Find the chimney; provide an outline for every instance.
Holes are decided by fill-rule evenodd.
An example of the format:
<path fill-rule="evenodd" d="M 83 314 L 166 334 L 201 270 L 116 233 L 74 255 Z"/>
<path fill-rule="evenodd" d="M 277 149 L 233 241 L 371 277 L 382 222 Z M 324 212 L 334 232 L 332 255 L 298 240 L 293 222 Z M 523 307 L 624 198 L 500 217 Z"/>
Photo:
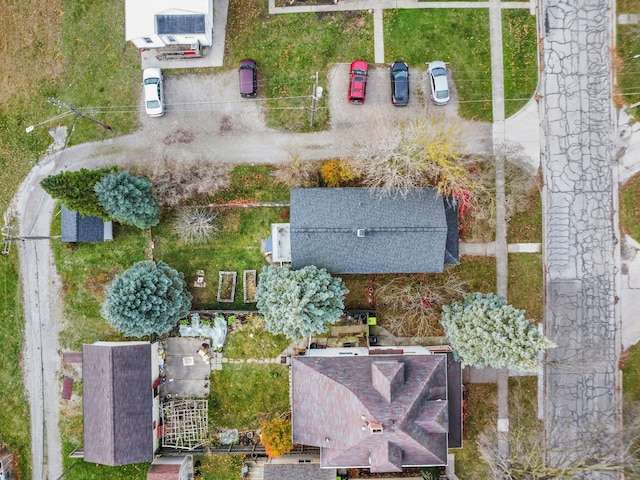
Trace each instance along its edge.
<path fill-rule="evenodd" d="M 371 363 L 372 369 L 372 385 L 388 403 L 391 403 L 400 389 L 404 384 L 404 363 L 396 361 L 375 361 Z"/>

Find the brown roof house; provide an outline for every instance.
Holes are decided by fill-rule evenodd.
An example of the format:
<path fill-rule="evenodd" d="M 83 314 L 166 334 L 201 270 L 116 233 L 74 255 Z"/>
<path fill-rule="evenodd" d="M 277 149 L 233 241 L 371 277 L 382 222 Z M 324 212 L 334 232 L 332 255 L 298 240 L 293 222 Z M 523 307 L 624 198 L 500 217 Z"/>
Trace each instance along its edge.
<path fill-rule="evenodd" d="M 404 467 L 441 466 L 447 464 L 447 449 L 461 447 L 461 366 L 447 353 L 435 353 L 405 354 L 402 349 L 395 348 L 392 354 L 385 354 L 383 350 L 369 350 L 369 354 L 341 354 L 338 349 L 316 350 L 312 355 L 291 358 L 293 443 L 321 447 L 321 468 L 369 468 L 372 473 L 401 472 Z"/>
<path fill-rule="evenodd" d="M 192 480 L 194 475 L 193 464 L 193 455 L 185 455 L 183 456 L 159 456 L 153 461 L 147 474 L 147 480 Z"/>
<path fill-rule="evenodd" d="M 159 398 L 156 387 L 160 384 L 157 344 L 139 341 L 133 342 L 99 342 L 83 346 L 83 398 L 84 432 L 84 461 L 112 466 L 146 462 L 151 462 L 159 445 L 157 431 L 159 420 Z"/>

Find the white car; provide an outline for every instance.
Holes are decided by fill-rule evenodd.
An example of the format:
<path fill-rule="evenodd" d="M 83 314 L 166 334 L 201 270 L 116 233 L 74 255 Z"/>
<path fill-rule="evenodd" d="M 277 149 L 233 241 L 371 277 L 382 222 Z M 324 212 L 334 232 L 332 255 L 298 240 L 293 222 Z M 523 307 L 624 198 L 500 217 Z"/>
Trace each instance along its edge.
<path fill-rule="evenodd" d="M 444 105 L 448 103 L 450 99 L 450 94 L 447 76 L 447 69 L 445 63 L 442 61 L 437 60 L 429 63 L 428 68 L 428 72 L 431 89 L 431 98 L 436 105 Z"/>
<path fill-rule="evenodd" d="M 143 72 L 143 82 L 144 94 L 145 110 L 148 115 L 152 117 L 161 117 L 164 113 L 163 76 L 160 68 L 146 68 Z"/>

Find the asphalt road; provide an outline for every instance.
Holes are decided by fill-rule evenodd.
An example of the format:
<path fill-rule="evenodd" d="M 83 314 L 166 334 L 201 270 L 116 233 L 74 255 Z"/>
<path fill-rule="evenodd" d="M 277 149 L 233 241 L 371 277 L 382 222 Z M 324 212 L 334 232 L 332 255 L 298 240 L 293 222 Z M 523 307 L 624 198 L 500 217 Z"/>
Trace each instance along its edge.
<path fill-rule="evenodd" d="M 382 129 L 396 129 L 401 122 L 418 118 L 447 118 L 458 122 L 462 128 L 467 152 L 488 153 L 491 147 L 491 124 L 457 120 L 455 97 L 449 106 L 434 107 L 424 93 L 426 85 L 423 70 L 412 70 L 411 102 L 408 107 L 398 108 L 391 106 L 388 68 L 372 69 L 367 103 L 361 106 L 349 105 L 346 101 L 349 65 L 341 64 L 332 69 L 326 89 L 331 116 L 331 128 L 327 131 L 306 134 L 284 133 L 266 127 L 260 99 L 237 100 L 237 79 L 233 71 L 209 76 L 186 75 L 166 78 L 167 113 L 163 118 L 141 118 L 141 130 L 133 134 L 95 143 L 79 145 L 43 158 L 21 185 L 15 201 L 22 239 L 19 243 L 20 267 L 26 321 L 24 358 L 25 382 L 30 402 L 33 478 L 56 480 L 62 472 L 62 458 L 58 427 L 61 384 L 58 333 L 64 326 L 61 285 L 53 263 L 50 241 L 27 237 L 48 237 L 55 203 L 38 185 L 47 176 L 62 171 L 113 165 L 124 167 L 167 160 L 174 162 L 199 161 L 205 169 L 209 163 L 279 163 L 288 161 L 294 151 L 305 161 L 354 155 L 362 138 L 354 138 L 354 131 L 374 135 Z"/>
<path fill-rule="evenodd" d="M 617 266 L 620 262 L 619 234 L 616 223 L 618 181 L 615 154 L 616 121 L 613 103 L 612 53 L 615 42 L 614 3 L 606 0 L 577 0 L 550 2 L 543 0 L 541 10 L 544 63 L 540 92 L 540 117 L 543 121 L 543 153 L 542 157 L 544 224 L 543 246 L 546 280 L 545 328 L 547 336 L 559 346 L 547 351 L 545 370 L 545 422 L 549 452 L 549 461 L 552 466 L 568 465 L 577 460 L 587 460 L 619 434 L 621 426 L 621 377 L 618 367 L 621 346 L 620 279 Z M 592 471 L 579 478 L 600 479 L 617 478 L 617 473 Z"/>

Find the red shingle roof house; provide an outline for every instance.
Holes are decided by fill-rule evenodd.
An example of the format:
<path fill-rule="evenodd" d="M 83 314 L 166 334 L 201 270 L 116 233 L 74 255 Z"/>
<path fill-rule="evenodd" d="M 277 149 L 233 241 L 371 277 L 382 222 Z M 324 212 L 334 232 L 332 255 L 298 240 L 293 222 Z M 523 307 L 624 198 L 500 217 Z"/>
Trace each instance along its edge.
<path fill-rule="evenodd" d="M 159 383 L 159 366 L 157 354 L 157 345 L 146 342 L 98 342 L 83 346 L 83 406 L 84 428 L 84 461 L 112 466 L 146 462 L 151 462 L 158 447 L 157 428 L 159 421 L 159 398 L 155 388 Z"/>
<path fill-rule="evenodd" d="M 147 480 L 192 480 L 194 472 L 193 469 L 193 458 L 190 454 L 183 456 L 176 456 L 166 457 L 164 456 L 156 457 L 151 465 L 147 475 Z"/>
<path fill-rule="evenodd" d="M 460 364 L 447 354 L 374 354 L 372 349 L 369 355 L 331 356 L 304 356 L 291 358 L 293 443 L 321 447 L 321 468 L 368 468 L 374 473 L 401 472 L 404 467 L 439 466 L 447 465 L 447 448 L 461 447 L 461 377 Z"/>

